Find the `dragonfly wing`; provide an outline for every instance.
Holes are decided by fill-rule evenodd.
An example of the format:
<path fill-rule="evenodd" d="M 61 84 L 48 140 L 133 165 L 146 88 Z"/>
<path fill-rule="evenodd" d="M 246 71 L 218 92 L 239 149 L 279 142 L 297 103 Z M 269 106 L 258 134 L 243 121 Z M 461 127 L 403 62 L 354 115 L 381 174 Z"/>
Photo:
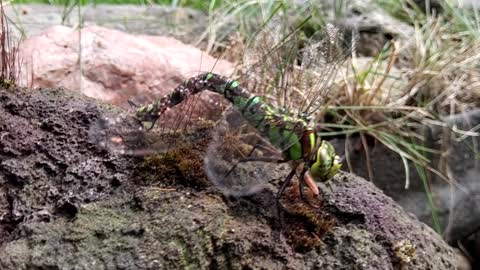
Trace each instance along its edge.
<path fill-rule="evenodd" d="M 130 154 L 130 152 L 139 149 L 145 148 L 145 133 L 139 122 L 126 112 L 120 112 L 108 111 L 101 114 L 97 121 L 93 123 L 89 130 L 89 135 L 90 141 L 111 152 L 119 154 Z"/>
<path fill-rule="evenodd" d="M 174 148 L 178 139 L 177 131 L 170 128 L 168 132 L 164 130 L 156 129 L 149 130 L 129 112 L 109 112 L 102 113 L 95 123 L 90 127 L 89 134 L 90 141 L 111 152 L 123 155 L 140 156 L 163 153 Z"/>
<path fill-rule="evenodd" d="M 311 115 L 316 114 L 323 105 L 335 79 L 337 72 L 351 53 L 353 45 L 343 36 L 345 31 L 332 24 L 327 24 L 322 31 L 318 31 L 308 36 L 302 32 L 300 28 L 287 28 L 273 21 L 268 24 L 248 41 L 243 62 L 246 67 L 242 77 L 242 81 L 247 89 L 264 98 L 266 102 L 279 108 L 283 108 L 295 114 L 304 113 Z"/>
<path fill-rule="evenodd" d="M 305 47 L 300 50 L 301 64 L 298 65 L 296 74 L 297 76 L 296 80 L 302 83 L 298 87 L 303 97 L 302 102 L 299 106 L 301 110 L 309 115 L 317 114 L 321 108 L 325 106 L 337 78 L 337 73 L 354 50 L 355 42 L 354 40 L 355 36 L 353 33 L 346 33 L 346 31 L 332 24 L 328 23 L 323 31 L 319 31 L 310 36 L 305 43 Z M 352 39 L 346 39 L 347 36 Z"/>
<path fill-rule="evenodd" d="M 140 156 L 162 153 L 166 152 L 178 146 L 179 138 L 195 131 L 196 128 L 203 126 L 210 121 L 219 119 L 224 106 L 227 102 L 219 95 L 212 93 L 205 92 L 196 95 L 190 96 L 178 105 L 168 110 L 157 117 L 154 115 L 146 121 L 141 121 L 136 118 L 135 111 L 139 107 L 133 102 L 129 102 L 133 108 L 129 111 L 119 111 L 119 110 L 103 112 L 99 118 L 90 128 L 90 137 L 92 142 L 112 152 L 120 154 Z"/>
<path fill-rule="evenodd" d="M 259 136 L 257 131 L 247 124 L 238 110 L 231 107 L 231 108 L 225 111 L 221 120 L 217 123 L 212 140 L 208 147 L 204 162 L 205 171 L 210 181 L 216 185 L 223 193 L 235 196 L 243 196 L 252 194 L 257 192 L 268 186 L 270 182 L 276 179 L 275 173 L 282 165 L 261 161 L 254 161 L 242 162 L 242 158 L 253 157 L 260 158 L 265 157 L 282 159 L 281 153 L 265 140 Z"/>

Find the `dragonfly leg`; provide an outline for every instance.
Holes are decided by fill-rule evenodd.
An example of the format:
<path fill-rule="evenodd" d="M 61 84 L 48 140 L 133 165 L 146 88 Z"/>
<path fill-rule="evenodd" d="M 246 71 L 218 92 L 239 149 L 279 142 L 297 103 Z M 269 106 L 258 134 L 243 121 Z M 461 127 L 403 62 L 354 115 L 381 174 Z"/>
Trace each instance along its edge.
<path fill-rule="evenodd" d="M 254 157 L 250 156 L 254 153 L 255 150 L 261 146 L 258 142 L 252 149 L 249 153 L 246 158 L 243 158 L 234 164 L 230 170 L 225 174 L 225 178 L 229 176 L 235 169 L 238 165 L 240 163 L 254 161 L 266 162 L 273 163 L 284 163 L 290 161 L 288 160 L 276 158 L 262 157 Z"/>
<path fill-rule="evenodd" d="M 266 157 L 247 157 L 242 159 L 232 166 L 232 168 L 225 174 L 225 178 L 229 176 L 237 166 L 239 163 L 255 161 L 261 162 L 274 163 L 285 163 L 289 161 L 288 159 L 282 159 Z"/>
<path fill-rule="evenodd" d="M 247 157 L 242 159 L 238 162 L 246 162 L 255 161 L 271 163 L 285 163 L 291 160 L 285 159 L 274 158 L 266 157 Z"/>
<path fill-rule="evenodd" d="M 273 147 L 271 145 L 266 139 L 262 137 L 257 134 L 255 134 L 255 138 L 257 141 L 257 142 L 254 147 L 246 157 L 251 156 L 252 153 L 257 149 L 259 149 L 263 151 L 267 151 L 269 155 L 275 156 L 276 154 L 277 156 L 279 155 L 279 151 Z"/>
<path fill-rule="evenodd" d="M 303 188 L 304 188 L 305 183 L 304 178 L 306 171 L 307 168 L 304 168 L 301 173 L 299 177 L 299 190 L 300 196 L 303 201 L 307 201 L 306 200 Z"/>
<path fill-rule="evenodd" d="M 293 177 L 296 173 L 297 166 L 296 165 L 285 179 L 282 184 L 275 197 L 275 206 L 276 211 L 275 215 L 278 221 L 279 220 L 280 221 L 280 225 L 284 224 L 283 223 L 280 215 L 281 207 L 280 202 L 280 198 L 283 193 L 288 185 L 291 181 Z"/>
<path fill-rule="evenodd" d="M 309 168 L 308 167 L 304 167 L 302 171 L 299 178 L 299 191 L 301 199 L 306 203 L 313 208 L 317 209 L 320 208 L 319 206 L 315 205 L 308 200 L 305 196 L 304 192 L 303 191 L 304 185 L 306 184 L 306 180 L 305 178 Z M 317 195 L 318 197 L 318 194 L 314 194 Z"/>
<path fill-rule="evenodd" d="M 140 107 L 139 106 L 131 100 L 127 100 L 127 101 L 131 107 L 132 109 L 136 109 Z"/>

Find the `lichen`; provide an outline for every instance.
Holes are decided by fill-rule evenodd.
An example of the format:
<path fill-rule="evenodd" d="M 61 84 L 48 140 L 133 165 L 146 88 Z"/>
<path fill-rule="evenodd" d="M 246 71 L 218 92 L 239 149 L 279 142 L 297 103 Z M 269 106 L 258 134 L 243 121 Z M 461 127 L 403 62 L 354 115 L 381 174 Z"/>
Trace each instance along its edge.
<path fill-rule="evenodd" d="M 416 253 L 416 245 L 412 244 L 410 240 L 406 239 L 404 239 L 394 245 L 394 251 L 396 256 L 400 259 L 402 263 L 409 263 L 413 260 L 415 259 Z"/>

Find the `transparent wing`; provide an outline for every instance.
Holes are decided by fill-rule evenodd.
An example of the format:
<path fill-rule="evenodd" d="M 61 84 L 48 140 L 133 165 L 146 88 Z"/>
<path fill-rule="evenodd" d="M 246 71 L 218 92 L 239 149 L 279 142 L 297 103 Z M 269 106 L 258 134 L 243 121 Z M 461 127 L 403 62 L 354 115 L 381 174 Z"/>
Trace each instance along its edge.
<path fill-rule="evenodd" d="M 323 30 L 311 34 L 307 37 L 299 28 L 287 28 L 273 21 L 268 24 L 250 40 L 245 51 L 244 61 L 245 69 L 242 79 L 247 88 L 259 95 L 264 97 L 265 101 L 268 103 L 296 114 L 303 113 L 313 116 L 324 104 L 338 70 L 343 64 L 352 51 L 353 43 L 345 39 L 343 31 L 332 24 L 327 24 Z"/>
<path fill-rule="evenodd" d="M 241 114 L 237 109 L 231 107 L 225 111 L 222 118 L 217 124 L 214 130 L 213 138 L 208 147 L 204 162 L 205 171 L 210 181 L 216 185 L 223 193 L 236 196 L 241 196 L 253 194 L 268 186 L 273 181 L 281 176 L 275 175 L 283 165 L 258 161 L 240 162 L 247 157 L 256 158 L 262 158 L 264 157 L 282 159 L 282 154 L 263 138 L 259 136 L 257 131 L 244 120 Z"/>
<path fill-rule="evenodd" d="M 99 118 L 90 128 L 90 137 L 92 141 L 109 151 L 120 154 L 141 156 L 166 152 L 177 147 L 179 137 L 193 132 L 197 128 L 208 124 L 219 119 L 223 110 L 227 103 L 222 97 L 212 93 L 205 92 L 190 97 L 180 104 L 170 109 L 162 115 L 154 124 L 154 128 L 150 129 L 135 118 L 134 108 L 123 112 L 105 112 Z"/>
<path fill-rule="evenodd" d="M 123 155 L 132 155 L 141 156 L 154 153 L 165 152 L 172 148 L 175 144 L 175 140 L 173 136 L 169 136 L 169 133 L 155 132 L 147 132 L 140 123 L 129 113 L 125 112 L 119 113 L 111 112 L 107 112 L 102 114 L 100 118 L 92 125 L 89 131 L 89 136 L 91 141 L 111 152 Z"/>
<path fill-rule="evenodd" d="M 352 37 L 351 41 L 346 39 L 344 31 L 332 24 L 326 24 L 324 31 L 315 32 L 309 39 L 306 45 L 301 51 L 301 62 L 294 73 L 295 77 L 294 80 L 300 82 L 298 88 L 301 93 L 303 98 L 300 107 L 303 112 L 312 116 L 318 112 L 323 107 L 324 107 L 330 93 L 334 87 L 334 83 L 337 76 L 337 72 L 344 64 L 346 60 L 350 57 L 353 50 L 355 36 L 350 33 L 346 36 Z"/>

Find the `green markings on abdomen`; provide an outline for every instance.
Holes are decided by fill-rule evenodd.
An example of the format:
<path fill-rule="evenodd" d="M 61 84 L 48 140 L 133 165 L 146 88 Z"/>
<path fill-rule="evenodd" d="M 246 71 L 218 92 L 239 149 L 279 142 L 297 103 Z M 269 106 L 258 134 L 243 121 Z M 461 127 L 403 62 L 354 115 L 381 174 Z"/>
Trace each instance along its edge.
<path fill-rule="evenodd" d="M 139 110 L 139 115 L 148 114 L 154 114 L 167 108 L 172 107 L 184 101 L 190 95 L 194 95 L 204 90 L 208 90 L 222 95 L 231 102 L 233 106 L 239 110 L 248 123 L 258 130 L 260 134 L 271 142 L 276 147 L 280 150 L 291 160 L 297 160 L 302 158 L 302 148 L 300 140 L 301 134 L 295 134 L 307 128 L 307 123 L 298 118 L 292 116 L 281 112 L 276 108 L 269 105 L 264 102 L 261 97 L 256 96 L 240 86 L 240 82 L 212 73 L 208 72 L 186 80 L 165 98 L 160 99 L 154 106 L 147 106 Z"/>

